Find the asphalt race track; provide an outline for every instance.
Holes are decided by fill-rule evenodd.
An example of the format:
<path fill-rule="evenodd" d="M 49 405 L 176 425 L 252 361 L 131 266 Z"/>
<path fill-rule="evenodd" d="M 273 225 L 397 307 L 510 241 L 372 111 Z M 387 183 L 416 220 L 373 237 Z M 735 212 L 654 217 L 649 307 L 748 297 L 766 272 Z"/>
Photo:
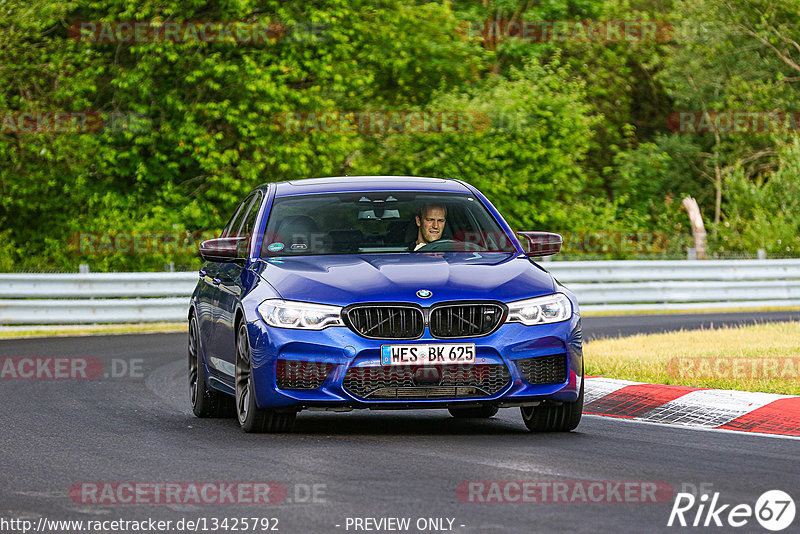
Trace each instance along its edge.
<path fill-rule="evenodd" d="M 155 334 L 0 341 L 0 357 L 87 357 L 101 359 L 105 376 L 92 380 L 0 379 L 0 467 L 0 532 L 22 532 L 1 520 L 26 519 L 38 526 L 39 519 L 97 521 L 157 519 L 173 521 L 203 519 L 209 533 L 212 519 L 230 518 L 227 531 L 232 531 L 232 518 L 276 518 L 279 533 L 367 532 L 438 532 L 491 533 L 731 531 L 731 527 L 666 527 L 676 492 L 697 487 L 719 494 L 719 504 L 754 504 L 763 491 L 781 489 L 800 499 L 800 440 L 636 423 L 587 415 L 576 432 L 564 435 L 529 434 L 516 408 L 503 410 L 492 420 L 455 420 L 443 410 L 405 412 L 357 411 L 346 413 L 301 412 L 293 435 L 246 435 L 232 419 L 198 420 L 191 415 L 186 380 L 186 334 Z M 90 482 L 104 488 L 119 483 L 226 483 L 273 482 L 286 489 L 286 497 L 275 504 L 95 504 L 82 494 Z M 456 489 L 481 480 L 488 489 L 490 481 L 567 482 L 639 481 L 669 484 L 673 490 L 656 502 L 584 502 L 573 493 L 566 503 L 472 502 Z M 598 317 L 583 320 L 587 337 L 604 336 L 744 322 L 797 319 L 800 313 Z M 396 518 L 411 518 L 408 530 L 375 529 L 376 523 L 363 522 L 357 531 L 353 518 Z M 767 532 L 753 518 L 737 532 Z M 417 530 L 417 519 L 443 518 L 442 528 L 431 522 Z M 80 532 L 76 526 L 44 532 Z M 203 531 L 202 527 L 175 529 L 170 532 Z M 798 532 L 799 519 L 785 532 Z M 693 521 L 696 507 L 685 515 Z"/>

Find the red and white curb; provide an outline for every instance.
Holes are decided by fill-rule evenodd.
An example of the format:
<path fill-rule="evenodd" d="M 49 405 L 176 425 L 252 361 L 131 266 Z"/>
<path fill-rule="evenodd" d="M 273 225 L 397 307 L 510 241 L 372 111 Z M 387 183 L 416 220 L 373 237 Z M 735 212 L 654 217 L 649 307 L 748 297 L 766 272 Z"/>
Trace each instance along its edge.
<path fill-rule="evenodd" d="M 584 414 L 599 415 L 664 424 L 676 424 L 688 426 L 800 437 L 800 396 L 784 395 L 755 392 L 710 389 L 682 386 L 650 384 L 599 377 L 587 377 L 585 387 Z"/>

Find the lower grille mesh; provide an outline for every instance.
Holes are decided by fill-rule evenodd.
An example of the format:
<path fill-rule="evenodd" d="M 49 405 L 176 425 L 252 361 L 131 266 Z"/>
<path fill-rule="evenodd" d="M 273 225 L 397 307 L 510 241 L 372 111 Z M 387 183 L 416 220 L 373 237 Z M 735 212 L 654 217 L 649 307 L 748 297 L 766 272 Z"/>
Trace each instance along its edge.
<path fill-rule="evenodd" d="M 507 367 L 502 364 L 482 364 L 470 366 L 446 366 L 432 367 L 410 366 L 384 367 L 354 367 L 349 369 L 343 381 L 343 387 L 355 397 L 372 399 L 383 398 L 423 399 L 432 398 L 474 398 L 489 397 L 495 395 L 509 384 L 511 377 Z"/>
<path fill-rule="evenodd" d="M 562 383 L 567 381 L 568 376 L 567 355 L 564 354 L 553 355 L 516 360 L 515 362 L 526 381 L 532 384 L 545 384 Z"/>

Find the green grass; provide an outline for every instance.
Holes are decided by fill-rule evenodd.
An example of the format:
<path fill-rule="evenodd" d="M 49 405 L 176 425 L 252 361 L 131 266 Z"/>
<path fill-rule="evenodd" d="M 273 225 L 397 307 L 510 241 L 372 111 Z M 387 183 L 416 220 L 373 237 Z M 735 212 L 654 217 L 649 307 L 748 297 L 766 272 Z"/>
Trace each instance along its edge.
<path fill-rule="evenodd" d="M 596 340 L 585 345 L 586 374 L 651 383 L 684 385 L 720 389 L 729 389 L 800 395 L 800 322 L 782 322 L 738 327 L 685 331 Z"/>

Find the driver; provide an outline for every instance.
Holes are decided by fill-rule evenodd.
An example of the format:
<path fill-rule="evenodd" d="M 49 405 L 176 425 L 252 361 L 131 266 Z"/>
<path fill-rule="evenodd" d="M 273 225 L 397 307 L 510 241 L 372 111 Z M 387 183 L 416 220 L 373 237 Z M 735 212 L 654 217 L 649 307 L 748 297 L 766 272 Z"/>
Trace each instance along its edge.
<path fill-rule="evenodd" d="M 416 224 L 418 227 L 418 234 L 416 240 L 410 244 L 409 250 L 414 251 L 441 238 L 446 222 L 446 209 L 444 206 L 435 204 L 424 204 L 418 211 L 416 217 Z"/>

